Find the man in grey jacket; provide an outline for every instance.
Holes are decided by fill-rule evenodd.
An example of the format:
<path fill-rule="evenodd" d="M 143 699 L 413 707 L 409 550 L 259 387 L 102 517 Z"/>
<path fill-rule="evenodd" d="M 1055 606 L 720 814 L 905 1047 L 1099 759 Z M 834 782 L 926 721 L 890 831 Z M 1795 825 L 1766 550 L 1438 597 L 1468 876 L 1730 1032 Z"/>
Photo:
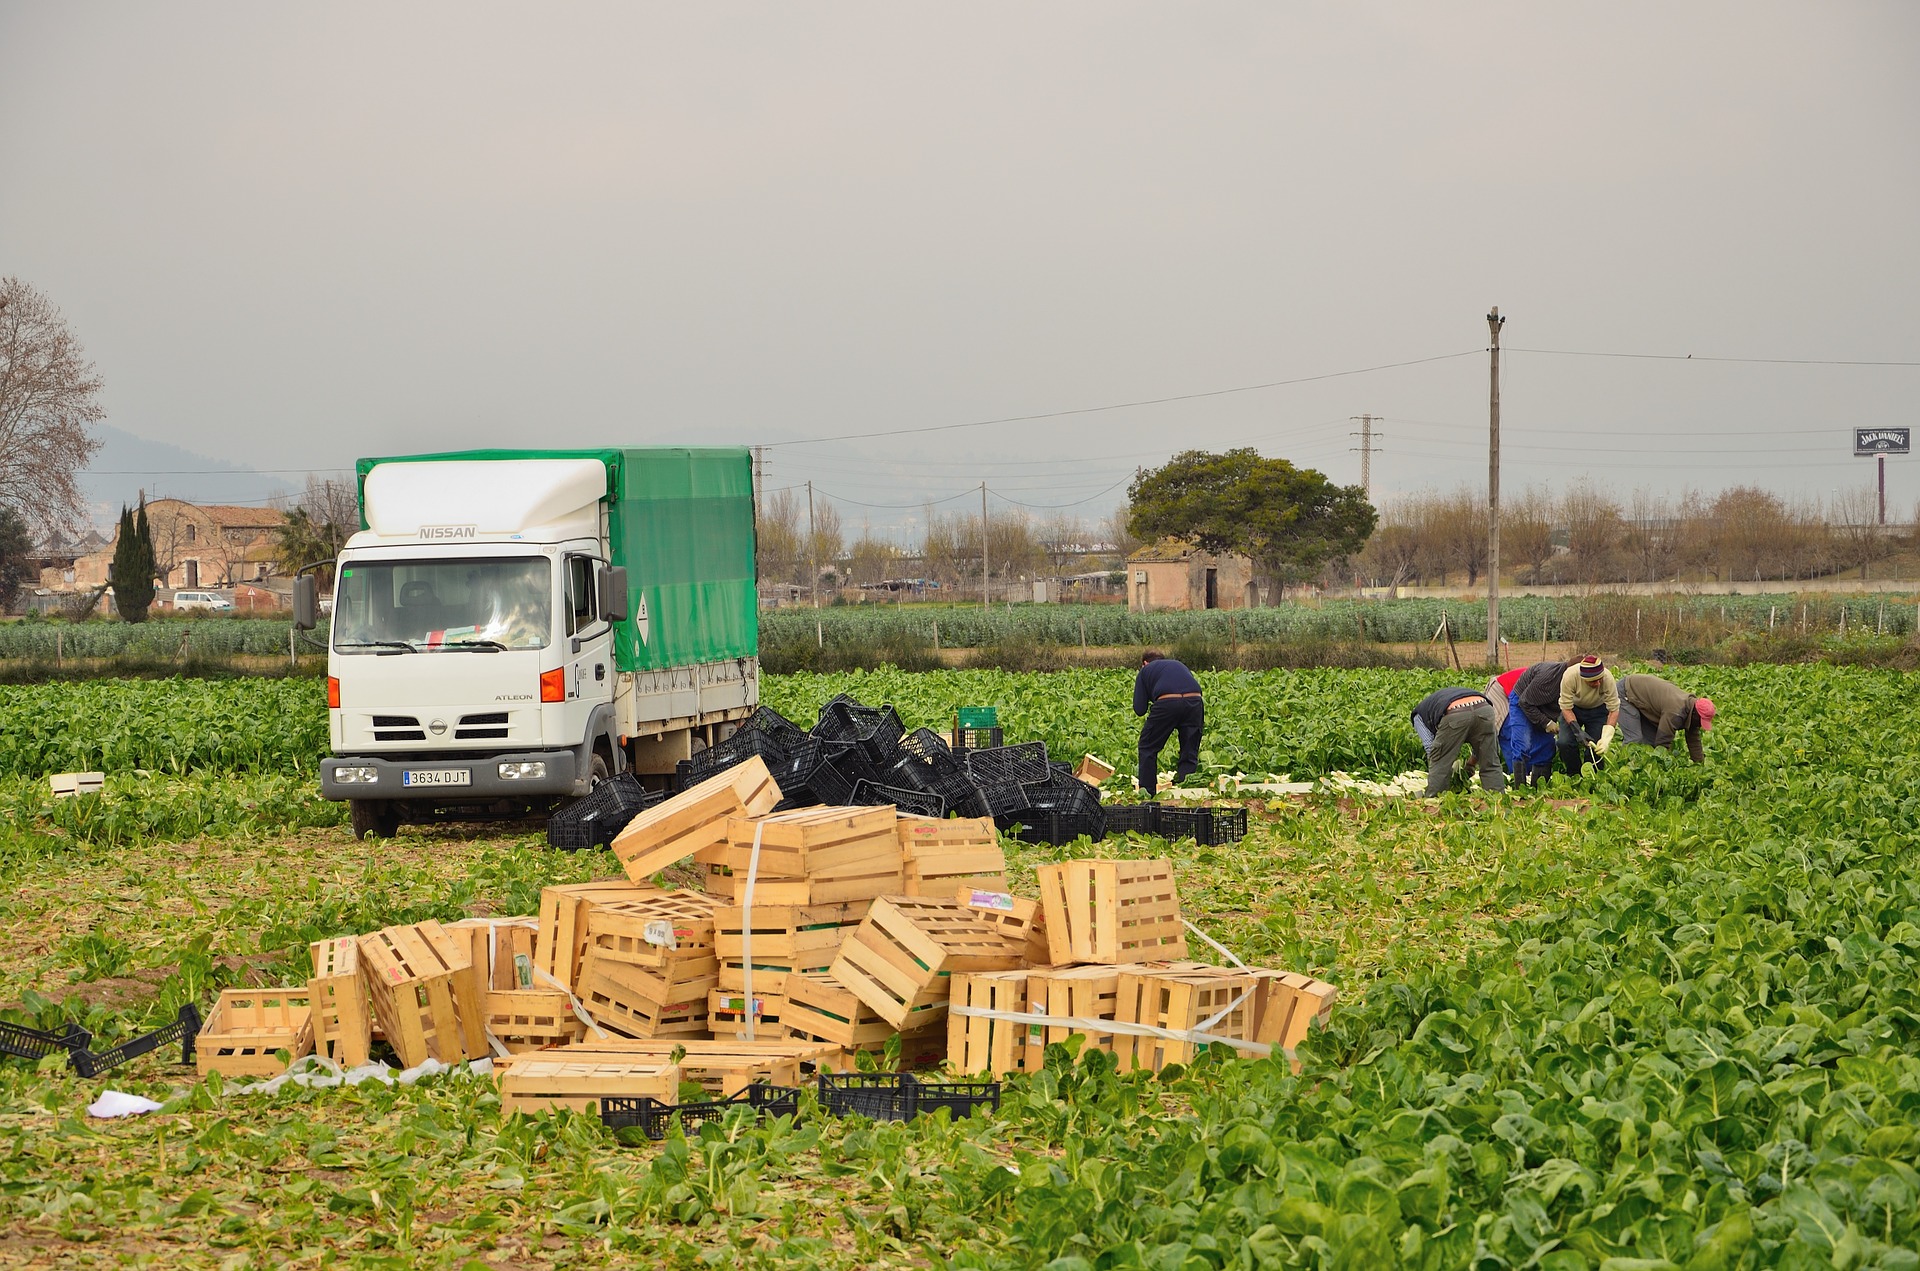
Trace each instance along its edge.
<path fill-rule="evenodd" d="M 1712 727 L 1717 711 L 1712 699 L 1691 696 L 1670 682 L 1652 674 L 1638 673 L 1622 677 L 1618 684 L 1621 707 L 1619 719 L 1621 741 L 1631 744 L 1643 744 L 1663 748 L 1670 748 L 1678 736 L 1684 734 L 1689 757 L 1696 763 L 1705 762 L 1702 734 Z"/>

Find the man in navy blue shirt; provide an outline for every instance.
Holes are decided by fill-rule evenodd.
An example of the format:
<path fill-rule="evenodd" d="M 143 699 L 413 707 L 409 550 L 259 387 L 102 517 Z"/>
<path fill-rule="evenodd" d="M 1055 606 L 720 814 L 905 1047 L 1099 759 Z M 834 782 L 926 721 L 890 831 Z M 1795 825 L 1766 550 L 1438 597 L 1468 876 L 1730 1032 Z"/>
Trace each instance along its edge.
<path fill-rule="evenodd" d="M 1169 738 L 1177 731 L 1179 738 L 1179 755 L 1173 777 L 1176 783 L 1199 767 L 1199 751 L 1204 725 L 1204 708 L 1199 682 L 1185 665 L 1154 651 L 1145 652 L 1136 680 L 1133 706 L 1136 716 L 1146 716 L 1138 746 L 1138 776 L 1141 787 L 1150 796 L 1156 793 L 1158 756 Z"/>

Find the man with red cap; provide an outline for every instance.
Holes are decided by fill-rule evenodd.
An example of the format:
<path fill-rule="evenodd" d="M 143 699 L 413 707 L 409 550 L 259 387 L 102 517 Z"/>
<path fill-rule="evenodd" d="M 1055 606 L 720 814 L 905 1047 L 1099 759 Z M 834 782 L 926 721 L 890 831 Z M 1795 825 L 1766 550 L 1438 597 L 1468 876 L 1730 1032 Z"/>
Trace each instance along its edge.
<path fill-rule="evenodd" d="M 1562 767 L 1571 776 L 1579 776 L 1584 760 L 1591 755 L 1597 768 L 1601 763 L 1600 757 L 1610 744 L 1619 718 L 1620 700 L 1614 676 L 1598 655 L 1590 654 L 1567 666 L 1561 677 L 1558 701 L 1560 717 L 1556 740 Z"/>
<path fill-rule="evenodd" d="M 1673 684 L 1655 675 L 1642 673 L 1626 675 L 1619 680 L 1618 689 L 1622 702 L 1619 721 L 1621 741 L 1665 748 L 1672 746 L 1678 735 L 1684 733 L 1690 758 L 1696 763 L 1704 762 L 1702 733 L 1711 729 L 1717 710 L 1711 699 L 1691 696 Z"/>

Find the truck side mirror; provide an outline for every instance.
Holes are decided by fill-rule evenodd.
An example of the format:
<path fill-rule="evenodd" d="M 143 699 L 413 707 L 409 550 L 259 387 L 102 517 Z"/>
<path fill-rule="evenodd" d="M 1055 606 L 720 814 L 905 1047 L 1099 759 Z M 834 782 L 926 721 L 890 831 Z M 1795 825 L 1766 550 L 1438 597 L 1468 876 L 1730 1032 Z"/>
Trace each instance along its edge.
<path fill-rule="evenodd" d="M 627 571 L 625 567 L 615 566 L 601 566 L 598 571 L 597 586 L 599 602 L 599 617 L 609 623 L 623 621 L 630 617 Z"/>
<path fill-rule="evenodd" d="M 317 578 L 311 574 L 303 574 L 295 578 L 293 586 L 293 627 L 299 630 L 312 630 L 318 623 Z"/>

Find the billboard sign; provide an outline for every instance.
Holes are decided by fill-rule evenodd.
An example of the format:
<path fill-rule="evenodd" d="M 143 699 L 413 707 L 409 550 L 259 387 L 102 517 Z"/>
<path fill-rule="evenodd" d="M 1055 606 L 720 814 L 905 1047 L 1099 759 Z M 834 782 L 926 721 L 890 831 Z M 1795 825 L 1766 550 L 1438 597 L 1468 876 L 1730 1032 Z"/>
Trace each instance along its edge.
<path fill-rule="evenodd" d="M 1855 428 L 1854 433 L 1854 456 L 1871 456 L 1884 454 L 1909 455 L 1911 430 L 1907 428 Z"/>

